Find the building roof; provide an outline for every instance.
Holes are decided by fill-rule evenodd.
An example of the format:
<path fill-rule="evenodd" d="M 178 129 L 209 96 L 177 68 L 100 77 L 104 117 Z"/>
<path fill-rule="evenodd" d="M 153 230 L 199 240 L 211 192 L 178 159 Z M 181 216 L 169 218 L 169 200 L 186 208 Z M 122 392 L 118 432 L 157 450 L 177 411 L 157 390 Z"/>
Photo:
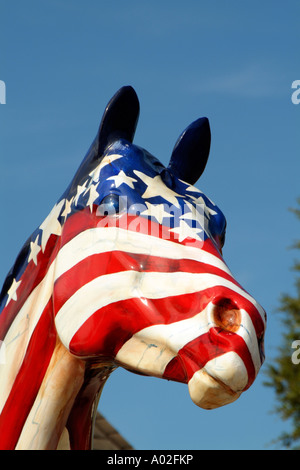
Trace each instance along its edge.
<path fill-rule="evenodd" d="M 94 429 L 93 450 L 129 450 L 134 449 L 120 434 L 104 417 L 103 415 L 97 412 Z"/>

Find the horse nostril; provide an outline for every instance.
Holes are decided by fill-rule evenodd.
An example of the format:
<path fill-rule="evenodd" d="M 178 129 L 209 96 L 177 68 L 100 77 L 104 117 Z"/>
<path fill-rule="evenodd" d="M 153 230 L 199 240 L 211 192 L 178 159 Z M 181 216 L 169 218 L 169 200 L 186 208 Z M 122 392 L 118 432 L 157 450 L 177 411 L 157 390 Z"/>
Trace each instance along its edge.
<path fill-rule="evenodd" d="M 239 328 L 241 324 L 241 312 L 230 299 L 224 299 L 224 298 L 217 301 L 214 301 L 213 314 L 214 323 L 219 327 L 227 331 L 236 332 Z"/>

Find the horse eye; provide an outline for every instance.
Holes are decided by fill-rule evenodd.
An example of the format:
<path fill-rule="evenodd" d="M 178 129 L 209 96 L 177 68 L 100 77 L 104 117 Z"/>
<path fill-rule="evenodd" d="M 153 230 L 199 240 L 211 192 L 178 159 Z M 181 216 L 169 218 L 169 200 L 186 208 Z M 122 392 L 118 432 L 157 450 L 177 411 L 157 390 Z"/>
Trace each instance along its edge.
<path fill-rule="evenodd" d="M 218 235 L 214 237 L 214 238 L 221 253 L 222 255 L 222 250 L 225 243 L 225 231 L 220 235 Z"/>
<path fill-rule="evenodd" d="M 106 196 L 105 196 L 98 207 L 97 214 L 103 216 L 110 216 L 118 214 L 122 209 L 124 204 L 122 204 L 122 199 L 119 195 L 115 194 L 110 194 Z"/>
<path fill-rule="evenodd" d="M 220 240 L 222 248 L 223 248 L 223 247 L 225 243 L 226 232 L 224 231 L 221 237 L 220 236 Z"/>

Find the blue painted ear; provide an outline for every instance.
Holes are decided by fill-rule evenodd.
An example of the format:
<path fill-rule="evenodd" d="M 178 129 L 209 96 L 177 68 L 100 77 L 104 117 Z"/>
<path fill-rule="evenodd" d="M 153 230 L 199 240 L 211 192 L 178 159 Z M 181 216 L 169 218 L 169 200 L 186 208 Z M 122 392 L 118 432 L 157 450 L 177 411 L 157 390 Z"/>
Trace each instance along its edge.
<path fill-rule="evenodd" d="M 195 121 L 186 128 L 177 140 L 173 150 L 168 168 L 169 171 L 182 180 L 192 185 L 194 185 L 204 171 L 209 155 L 211 139 L 210 127 L 208 119 L 204 117 Z"/>
<path fill-rule="evenodd" d="M 135 91 L 131 86 L 124 86 L 112 97 L 105 109 L 99 129 L 97 137 L 98 141 L 98 156 L 101 157 L 107 146 L 119 139 L 125 139 L 130 142 L 132 142 L 134 137 L 140 110 L 139 101 Z"/>
<path fill-rule="evenodd" d="M 98 132 L 85 157 L 66 192 L 68 196 L 76 191 L 77 187 L 98 164 L 104 156 L 106 148 L 115 141 L 123 138 L 130 142 L 134 141 L 133 140 L 139 115 L 139 103 L 138 98 L 133 88 L 129 86 L 124 86 L 111 99 L 105 109 Z"/>

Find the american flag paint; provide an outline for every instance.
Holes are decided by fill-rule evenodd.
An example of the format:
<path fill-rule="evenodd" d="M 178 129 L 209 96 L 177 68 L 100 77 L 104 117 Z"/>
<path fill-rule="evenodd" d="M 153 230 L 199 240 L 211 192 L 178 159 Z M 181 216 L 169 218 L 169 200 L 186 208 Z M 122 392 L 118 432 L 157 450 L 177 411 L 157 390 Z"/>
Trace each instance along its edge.
<path fill-rule="evenodd" d="M 208 157 L 210 138 L 208 121 L 204 118 L 195 122 L 185 130 L 178 140 L 167 168 L 146 151 L 132 143 L 139 110 L 136 94 L 131 87 L 123 87 L 113 98 L 107 107 L 97 136 L 69 187 L 46 218 L 26 242 L 4 283 L 0 299 L 0 336 L 2 356 L 0 363 L 0 449 L 53 449 L 68 445 L 72 449 L 88 449 L 91 443 L 93 419 L 102 388 L 110 373 L 119 365 L 134 372 L 186 383 L 193 401 L 203 408 L 211 409 L 233 402 L 252 384 L 264 360 L 263 341 L 266 319 L 264 309 L 235 281 L 222 256 L 226 225 L 225 217 L 216 205 L 193 185 L 204 169 Z"/>

